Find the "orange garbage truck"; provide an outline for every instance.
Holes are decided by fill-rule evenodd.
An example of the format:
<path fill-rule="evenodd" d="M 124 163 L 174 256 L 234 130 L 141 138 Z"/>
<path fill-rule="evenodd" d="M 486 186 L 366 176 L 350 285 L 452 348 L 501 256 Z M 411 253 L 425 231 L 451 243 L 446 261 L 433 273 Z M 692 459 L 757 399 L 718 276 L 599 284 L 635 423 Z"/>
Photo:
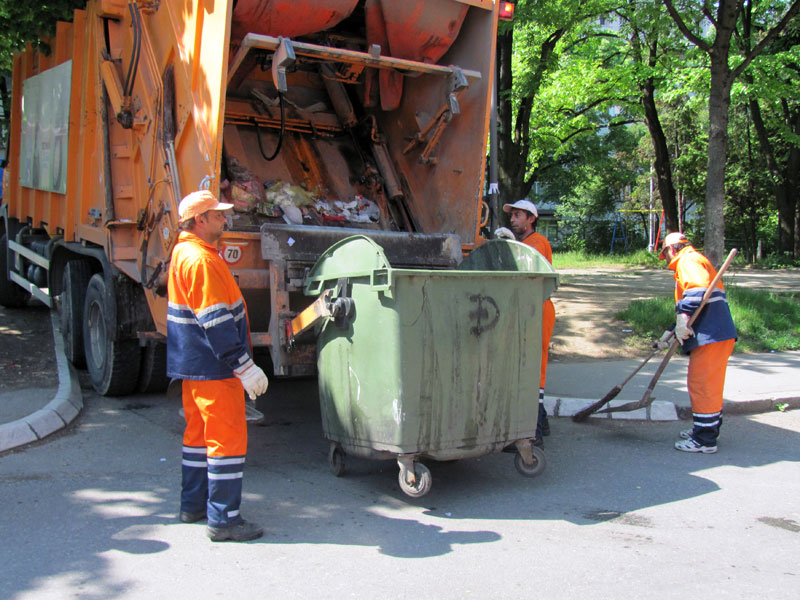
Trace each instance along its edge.
<path fill-rule="evenodd" d="M 35 297 L 58 311 L 67 355 L 74 365 L 87 368 L 95 391 L 108 396 L 165 388 L 166 271 L 178 230 L 178 203 L 189 192 L 206 188 L 234 205 L 220 250 L 246 297 L 256 358 L 277 376 L 301 376 L 315 373 L 315 340 L 295 341 L 290 323 L 308 304 L 302 289 L 308 270 L 330 245 L 359 232 L 380 244 L 394 266 L 452 268 L 481 241 L 482 197 L 499 3 L 488 0 L 89 0 L 70 23 L 58 23 L 55 36 L 14 56 L 8 148 L 0 220 L 0 305 L 19 308 Z"/>

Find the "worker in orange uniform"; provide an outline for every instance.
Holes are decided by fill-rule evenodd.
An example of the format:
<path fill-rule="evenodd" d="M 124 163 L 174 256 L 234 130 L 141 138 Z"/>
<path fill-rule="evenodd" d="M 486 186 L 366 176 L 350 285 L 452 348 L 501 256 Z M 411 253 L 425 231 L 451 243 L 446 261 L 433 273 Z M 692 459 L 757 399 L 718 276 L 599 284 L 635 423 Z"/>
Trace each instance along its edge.
<path fill-rule="evenodd" d="M 180 521 L 190 523 L 208 519 L 207 535 L 213 541 L 244 541 L 259 538 L 264 532 L 258 525 L 244 520 L 240 514 L 243 470 L 247 446 L 247 438 L 244 391 L 253 399 L 267 391 L 268 381 L 262 369 L 254 363 L 249 342 L 249 324 L 243 296 L 228 267 L 218 252 L 218 244 L 226 225 L 226 212 L 233 204 L 220 203 L 212 193 L 204 190 L 188 194 L 179 204 L 179 225 L 181 230 L 170 260 L 168 287 L 167 344 L 168 376 L 182 380 L 182 400 L 186 424 L 183 440 L 182 483 Z"/>
<path fill-rule="evenodd" d="M 551 247 L 546 237 L 536 231 L 538 220 L 538 211 L 534 203 L 527 200 L 518 200 L 517 202 L 504 204 L 503 211 L 510 214 L 510 222 L 511 228 L 517 240 L 535 249 L 541 254 L 552 264 L 552 252 Z M 549 347 L 555 321 L 555 309 L 552 301 L 548 298 L 543 304 L 542 343 L 542 349 L 537 427 L 534 444 L 543 448 L 542 436 L 550 435 L 550 428 L 544 403 L 544 391 L 546 383 L 546 374 L 549 352 Z M 507 237 L 503 231 L 503 227 L 494 233 L 498 237 Z"/>
<path fill-rule="evenodd" d="M 716 271 L 707 258 L 695 249 L 683 233 L 674 232 L 666 235 L 659 258 L 668 261 L 668 268 L 673 271 L 675 280 L 676 322 L 674 326 L 675 337 L 681 342 L 683 351 L 689 355 L 687 385 L 693 413 L 693 428 L 680 432 L 681 440 L 675 443 L 675 448 L 680 451 L 696 453 L 713 453 L 717 451 L 717 440 L 722 422 L 723 390 L 728 360 L 733 350 L 737 335 L 721 280 L 691 328 L 688 324 L 689 319 L 699 306 L 708 287 L 716 275 Z M 659 342 L 659 347 L 665 348 L 669 346 L 672 329 L 664 332 Z"/>

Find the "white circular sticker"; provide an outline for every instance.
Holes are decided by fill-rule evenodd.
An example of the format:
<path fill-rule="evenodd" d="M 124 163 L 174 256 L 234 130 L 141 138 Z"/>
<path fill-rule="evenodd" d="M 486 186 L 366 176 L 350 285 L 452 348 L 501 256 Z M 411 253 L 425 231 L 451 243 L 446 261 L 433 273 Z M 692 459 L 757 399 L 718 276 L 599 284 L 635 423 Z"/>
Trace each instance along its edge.
<path fill-rule="evenodd" d="M 233 265 L 237 263 L 242 259 L 243 255 L 243 245 L 225 244 L 223 248 L 222 256 L 226 263 Z"/>

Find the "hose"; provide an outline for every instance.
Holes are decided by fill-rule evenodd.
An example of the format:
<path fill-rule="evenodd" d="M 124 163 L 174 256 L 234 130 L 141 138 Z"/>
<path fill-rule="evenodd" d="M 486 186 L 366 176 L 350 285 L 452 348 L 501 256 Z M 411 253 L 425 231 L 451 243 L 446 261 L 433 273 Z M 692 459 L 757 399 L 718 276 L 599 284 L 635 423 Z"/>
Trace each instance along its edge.
<path fill-rule="evenodd" d="M 252 120 L 256 130 L 256 134 L 259 150 L 263 158 L 267 161 L 271 161 L 276 158 L 281 148 L 282 142 L 285 132 L 285 111 L 284 98 L 282 93 L 278 93 L 280 109 L 281 121 L 279 136 L 277 144 L 275 149 L 271 156 L 267 156 L 263 149 L 260 132 L 260 127 L 257 121 L 253 117 Z"/>

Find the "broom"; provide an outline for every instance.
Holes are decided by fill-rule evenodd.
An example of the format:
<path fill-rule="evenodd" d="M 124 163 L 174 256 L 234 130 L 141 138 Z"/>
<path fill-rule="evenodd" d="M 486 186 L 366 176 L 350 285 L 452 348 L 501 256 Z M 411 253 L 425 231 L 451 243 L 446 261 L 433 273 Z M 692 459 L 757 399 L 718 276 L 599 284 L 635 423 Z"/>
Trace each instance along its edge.
<path fill-rule="evenodd" d="M 575 414 L 572 418 L 574 422 L 582 422 L 592 414 L 617 396 L 625 385 L 630 381 L 659 350 L 656 349 L 622 382 L 613 388 L 601 399 Z M 726 260 L 708 287 L 699 305 L 690 318 L 688 324 L 689 328 L 698 317 L 717 285 L 738 251 L 734 247 L 731 251 Z M 650 383 L 643 399 L 639 404 L 643 405 L 648 399 L 658 379 L 672 355 L 679 347 L 673 331 L 672 343 L 667 353 Z"/>
<path fill-rule="evenodd" d="M 634 371 L 624 380 L 613 388 L 601 399 L 597 401 L 573 415 L 572 420 L 576 422 L 582 422 L 591 414 L 616 397 L 620 393 L 622 389 L 647 363 L 655 354 L 660 350 L 656 347 Z"/>

